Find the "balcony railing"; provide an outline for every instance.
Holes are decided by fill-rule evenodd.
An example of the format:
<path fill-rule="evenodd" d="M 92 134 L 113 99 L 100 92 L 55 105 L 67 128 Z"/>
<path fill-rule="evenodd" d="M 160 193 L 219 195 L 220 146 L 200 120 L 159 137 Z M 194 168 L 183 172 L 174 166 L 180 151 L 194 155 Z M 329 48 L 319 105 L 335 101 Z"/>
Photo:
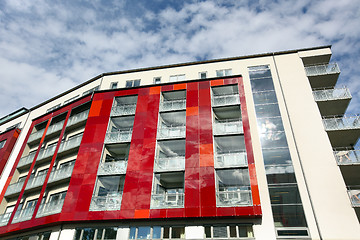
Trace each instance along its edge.
<path fill-rule="evenodd" d="M 65 167 L 58 169 L 52 171 L 49 178 L 49 179 L 48 183 L 57 181 L 71 177 L 74 166 L 74 164 L 72 164 Z"/>
<path fill-rule="evenodd" d="M 31 164 L 35 156 L 36 152 L 31 152 L 30 154 L 21 158 L 18 164 L 18 167 L 21 167 L 27 165 L 27 164 Z"/>
<path fill-rule="evenodd" d="M 21 182 L 17 182 L 9 185 L 6 191 L 5 196 L 8 196 L 13 194 L 18 193 L 20 192 L 23 186 L 24 182 L 25 181 L 19 181 Z"/>
<path fill-rule="evenodd" d="M 35 206 L 31 206 L 33 207 L 27 207 L 23 209 L 18 209 L 15 214 L 13 219 L 12 223 L 15 223 L 24 221 L 29 220 L 31 219 L 35 209 Z"/>
<path fill-rule="evenodd" d="M 238 94 L 232 94 L 230 95 L 221 95 L 213 96 L 212 101 L 213 106 L 217 106 L 228 105 L 238 104 L 240 103 L 240 99 Z"/>
<path fill-rule="evenodd" d="M 132 133 L 132 129 L 128 129 L 130 130 L 122 130 L 114 132 L 107 132 L 106 135 L 105 139 L 105 143 L 111 143 L 126 142 L 130 142 L 131 140 Z"/>
<path fill-rule="evenodd" d="M 63 127 L 64 123 L 64 119 L 63 121 L 60 121 L 52 125 L 50 125 L 46 133 L 46 135 L 49 135 L 55 132 L 60 131 Z"/>
<path fill-rule="evenodd" d="M 29 136 L 28 142 L 31 142 L 41 138 L 45 130 L 46 129 L 42 129 L 33 133 Z"/>
<path fill-rule="evenodd" d="M 315 101 L 327 101 L 345 99 L 351 99 L 352 97 L 348 88 L 339 88 L 337 89 L 331 89 L 317 90 L 313 91 L 313 93 Z"/>
<path fill-rule="evenodd" d="M 37 161 L 43 159 L 47 158 L 54 155 L 55 150 L 56 148 L 56 144 L 52 145 L 46 148 L 41 149 L 37 158 Z"/>
<path fill-rule="evenodd" d="M 166 193 L 162 194 L 152 194 L 151 201 L 151 207 L 154 208 L 175 208 L 184 207 L 184 193 Z"/>
<path fill-rule="evenodd" d="M 359 164 L 360 164 L 360 150 L 345 150 L 347 149 L 343 150 L 334 151 L 334 155 L 336 159 L 338 164 L 340 165 Z"/>
<path fill-rule="evenodd" d="M 118 194 L 113 194 L 105 196 L 93 196 L 91 200 L 90 211 L 103 211 L 120 210 L 121 200 L 122 200 L 122 196 L 119 192 Z"/>
<path fill-rule="evenodd" d="M 118 116 L 127 115 L 131 115 L 135 114 L 136 108 L 136 104 L 129 104 L 125 105 L 120 105 L 112 107 L 111 116 Z"/>
<path fill-rule="evenodd" d="M 160 106 L 160 110 L 163 111 L 181 110 L 186 108 L 186 100 L 184 99 L 180 99 L 182 100 L 165 101 L 161 102 Z"/>
<path fill-rule="evenodd" d="M 41 204 L 40 203 L 39 209 L 36 215 L 36 217 L 41 217 L 58 213 L 60 213 L 64 202 L 64 199 L 61 199 L 57 201 L 51 201 L 47 203 Z"/>
<path fill-rule="evenodd" d="M 80 146 L 80 145 L 82 138 L 82 134 L 75 137 L 69 139 L 69 140 L 62 142 L 61 142 L 58 153 L 59 152 L 60 153 L 71 149 Z"/>
<path fill-rule="evenodd" d="M 89 110 L 85 111 L 79 113 L 72 116 L 68 119 L 67 126 L 71 126 L 76 124 L 87 119 L 89 111 Z"/>
<path fill-rule="evenodd" d="M 167 126 L 163 125 L 162 127 L 158 129 L 157 136 L 158 139 L 173 138 L 185 138 L 186 134 L 186 127 L 184 126 Z"/>
<path fill-rule="evenodd" d="M 339 130 L 356 129 L 360 128 L 360 116 L 346 116 L 344 117 L 325 118 L 323 119 L 324 125 L 326 130 Z"/>
<path fill-rule="evenodd" d="M 177 157 L 159 158 L 158 157 L 155 161 L 155 171 L 167 171 L 184 170 L 185 168 L 185 156 L 179 156 Z"/>
<path fill-rule="evenodd" d="M 232 191 L 220 191 L 216 192 L 216 198 L 217 206 L 233 206 L 246 205 L 250 205 L 252 204 L 251 195 L 251 191 L 249 190 L 236 190 Z"/>
<path fill-rule="evenodd" d="M 214 134 L 230 134 L 243 133 L 243 126 L 241 121 L 223 121 L 219 122 L 215 122 L 214 127 Z"/>
<path fill-rule="evenodd" d="M 11 212 L 9 213 L 5 213 L 0 215 L 0 226 L 4 226 L 8 224 L 9 219 L 12 213 Z"/>
<path fill-rule="evenodd" d="M 126 173 L 127 163 L 127 159 L 122 159 L 117 161 L 111 162 L 104 162 L 100 163 L 98 171 L 98 175 L 105 175 L 120 174 L 124 174 Z"/>
<path fill-rule="evenodd" d="M 247 157 L 246 152 L 235 152 L 231 153 L 221 153 L 216 155 L 215 167 L 219 168 L 226 167 L 236 167 L 247 166 Z"/>
<path fill-rule="evenodd" d="M 324 75 L 331 74 L 340 73 L 340 70 L 337 64 L 338 63 L 331 63 L 329 64 L 322 64 L 310 66 L 306 66 L 305 69 L 307 76 L 311 76 Z"/>
<path fill-rule="evenodd" d="M 26 186 L 25 189 L 29 189 L 41 186 L 41 184 L 42 186 L 45 180 L 46 174 L 42 174 L 40 175 L 39 175 L 35 177 L 30 177 L 29 181 L 28 181 Z"/>
<path fill-rule="evenodd" d="M 354 190 L 348 190 L 348 194 L 351 201 L 353 207 L 360 207 L 360 190 L 358 189 Z"/>

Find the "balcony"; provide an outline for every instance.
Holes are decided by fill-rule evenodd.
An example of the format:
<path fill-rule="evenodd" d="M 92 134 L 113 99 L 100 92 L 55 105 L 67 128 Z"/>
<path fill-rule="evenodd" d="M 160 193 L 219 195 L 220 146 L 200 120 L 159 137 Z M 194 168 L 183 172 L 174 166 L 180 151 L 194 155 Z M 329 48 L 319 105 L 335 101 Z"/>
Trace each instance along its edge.
<path fill-rule="evenodd" d="M 155 167 L 154 167 L 156 172 L 173 171 L 181 171 L 185 170 L 185 156 L 179 156 L 177 157 L 159 158 L 158 157 L 155 161 Z"/>
<path fill-rule="evenodd" d="M 343 117 L 324 118 L 323 121 L 325 129 L 327 132 L 331 143 L 334 148 L 342 147 L 351 146 L 355 145 L 357 141 L 360 136 L 360 116 L 345 116 Z"/>
<path fill-rule="evenodd" d="M 214 133 L 214 135 L 234 134 L 242 134 L 243 132 L 243 128 L 242 121 L 224 120 L 222 121 L 216 121 L 214 124 L 214 129 L 213 127 Z"/>
<path fill-rule="evenodd" d="M 5 195 L 6 197 L 17 193 L 21 193 L 20 192 L 24 184 L 24 181 L 19 181 L 21 182 L 17 182 L 9 185 L 6 191 Z"/>
<path fill-rule="evenodd" d="M 16 212 L 12 221 L 12 223 L 15 223 L 24 221 L 29 220 L 31 219 L 35 209 L 35 206 L 30 206 L 32 207 L 27 207 L 23 209 L 18 209 Z"/>
<path fill-rule="evenodd" d="M 76 125 L 79 123 L 84 121 L 87 120 L 88 115 L 89 111 L 89 110 L 85 111 L 84 111 L 76 114 L 72 116 L 68 119 L 67 126 L 68 127 Z"/>
<path fill-rule="evenodd" d="M 54 154 L 56 147 L 57 144 L 52 144 L 54 145 L 49 146 L 46 148 L 42 148 L 39 152 L 39 154 L 36 160 L 37 161 L 46 159 L 54 155 Z"/>
<path fill-rule="evenodd" d="M 158 194 L 152 194 L 151 199 L 151 208 L 180 208 L 184 207 L 184 193 L 178 193 L 180 192 L 174 193 L 164 192 L 166 193 Z"/>
<path fill-rule="evenodd" d="M 215 162 L 215 167 L 217 168 L 236 167 L 248 167 L 247 158 L 246 152 L 230 152 L 228 153 L 221 153 L 216 155 Z"/>
<path fill-rule="evenodd" d="M 4 226 L 7 225 L 9 220 L 12 213 L 11 212 L 9 213 L 5 213 L 0 215 L 0 226 Z"/>
<path fill-rule="evenodd" d="M 349 189 L 348 192 L 349 197 L 353 207 L 360 207 L 360 189 Z"/>
<path fill-rule="evenodd" d="M 42 174 L 35 177 L 30 177 L 29 181 L 28 181 L 26 186 L 25 189 L 27 190 L 35 188 L 43 185 L 45 180 L 46 174 L 47 173 L 43 174 Z"/>
<path fill-rule="evenodd" d="M 127 159 L 113 159 L 116 161 L 110 162 L 101 162 L 99 166 L 98 173 L 98 175 L 109 175 L 120 174 L 124 174 L 126 173 L 127 165 Z"/>
<path fill-rule="evenodd" d="M 48 136 L 57 132 L 61 131 L 63 127 L 64 123 L 64 120 L 63 120 L 61 121 L 60 121 L 54 124 L 51 124 L 48 129 L 46 133 L 46 136 Z"/>
<path fill-rule="evenodd" d="M 344 115 L 345 112 L 349 104 L 352 97 L 348 89 L 348 88 L 343 87 L 345 88 L 333 89 L 327 89 L 317 90 L 313 91 L 314 98 L 318 105 L 320 112 L 322 116 L 343 115 Z"/>
<path fill-rule="evenodd" d="M 360 150 L 346 150 L 346 149 L 344 150 L 334 151 L 334 155 L 337 161 L 338 165 L 359 165 L 360 163 Z"/>
<path fill-rule="evenodd" d="M 33 152 L 29 153 L 29 155 L 22 157 L 19 162 L 17 167 L 20 168 L 30 164 L 33 162 L 36 152 Z"/>
<path fill-rule="evenodd" d="M 105 138 L 105 142 L 106 144 L 115 143 L 126 142 L 130 142 L 131 140 L 132 133 L 132 129 L 128 129 L 126 130 L 121 130 L 114 132 L 107 132 Z"/>
<path fill-rule="evenodd" d="M 61 212 L 64 201 L 64 199 L 60 199 L 57 201 L 51 201 L 47 203 L 43 204 L 40 204 L 38 211 L 36 215 L 37 218 L 50 215 L 59 213 Z"/>
<path fill-rule="evenodd" d="M 68 139 L 67 141 L 61 142 L 58 152 L 58 153 L 62 153 L 78 147 L 79 147 L 82 139 L 82 134 L 78 135 L 77 135 Z"/>
<path fill-rule="evenodd" d="M 74 164 L 72 164 L 65 167 L 58 169 L 52 171 L 49 178 L 48 182 L 50 183 L 59 181 L 65 179 L 69 178 L 71 177 L 74 166 Z"/>
<path fill-rule="evenodd" d="M 228 95 L 214 95 L 212 99 L 212 103 L 213 107 L 221 106 L 232 105 L 240 104 L 240 99 L 238 94 L 232 94 Z"/>
<path fill-rule="evenodd" d="M 42 129 L 40 130 L 35 132 L 30 135 L 28 141 L 29 144 L 41 139 L 42 136 L 45 130 L 46 129 Z"/>
<path fill-rule="evenodd" d="M 170 100 L 161 102 L 160 107 L 160 111 L 169 111 L 184 110 L 186 107 L 186 99 L 181 99 L 179 100 Z"/>
<path fill-rule="evenodd" d="M 119 105 L 112 107 L 111 114 L 112 117 L 119 116 L 130 115 L 134 115 L 136 110 L 136 102 L 135 104 Z"/>
<path fill-rule="evenodd" d="M 179 138 L 185 138 L 186 134 L 186 129 L 185 125 L 183 126 L 169 126 L 163 125 L 159 128 L 158 129 L 157 134 L 157 138 L 160 139 Z"/>
<path fill-rule="evenodd" d="M 306 74 L 310 82 L 311 87 L 314 88 L 334 87 L 336 84 L 338 77 L 340 73 L 340 70 L 337 64 L 338 63 L 332 63 L 328 64 L 320 64 L 316 65 L 308 66 L 305 67 Z"/>
<path fill-rule="evenodd" d="M 238 190 L 234 190 L 218 191 L 216 193 L 216 202 L 218 207 L 239 206 L 247 206 L 252 204 L 251 195 L 251 191 L 249 190 L 244 190 L 236 189 Z"/>
<path fill-rule="evenodd" d="M 93 196 L 91 200 L 90 209 L 90 211 L 103 211 L 120 210 L 122 195 L 119 193 L 115 194 L 111 194 L 106 196 Z"/>

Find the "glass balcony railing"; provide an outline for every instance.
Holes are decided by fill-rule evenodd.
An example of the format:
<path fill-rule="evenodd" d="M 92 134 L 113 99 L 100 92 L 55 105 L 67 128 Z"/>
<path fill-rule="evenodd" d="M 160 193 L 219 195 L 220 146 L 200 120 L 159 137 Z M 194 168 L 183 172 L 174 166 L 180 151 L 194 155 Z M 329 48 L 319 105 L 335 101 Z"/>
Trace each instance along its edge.
<path fill-rule="evenodd" d="M 341 130 L 356 129 L 360 128 L 360 116 L 345 116 L 343 117 L 325 118 L 323 119 L 324 125 L 326 130 Z"/>
<path fill-rule="evenodd" d="M 113 143 L 126 142 L 130 142 L 131 140 L 132 133 L 132 129 L 128 129 L 130 130 L 122 130 L 114 132 L 107 132 L 106 135 L 105 139 L 105 143 Z"/>
<path fill-rule="evenodd" d="M 31 142 L 41 138 L 45 130 L 46 129 L 42 129 L 33 133 L 29 136 L 28 142 Z"/>
<path fill-rule="evenodd" d="M 31 164 L 35 156 L 36 152 L 31 152 L 30 154 L 21 158 L 18 164 L 18 167 L 21 167 L 26 165 Z"/>
<path fill-rule="evenodd" d="M 240 103 L 240 99 L 238 94 L 232 94 L 230 95 L 217 95 L 213 96 L 212 101 L 213 106 L 218 106 L 229 105 L 238 104 Z"/>
<path fill-rule="evenodd" d="M 9 213 L 5 213 L 0 215 L 0 226 L 4 226 L 7 225 L 9 220 L 12 213 L 11 212 Z"/>
<path fill-rule="evenodd" d="M 71 126 L 76 124 L 87 119 L 89 111 L 89 110 L 85 111 L 79 113 L 72 116 L 68 119 L 67 126 Z"/>
<path fill-rule="evenodd" d="M 152 194 L 151 199 L 151 207 L 154 208 L 175 208 L 184 207 L 184 193 L 165 193 L 161 194 Z"/>
<path fill-rule="evenodd" d="M 29 181 L 28 181 L 26 186 L 25 189 L 30 189 L 41 186 L 42 184 L 43 186 L 46 176 L 46 174 L 43 174 L 39 175 L 35 177 L 30 177 Z"/>
<path fill-rule="evenodd" d="M 241 121 L 223 121 L 219 122 L 219 121 L 214 123 L 214 134 L 236 134 L 243 133 L 243 126 Z"/>
<path fill-rule="evenodd" d="M 82 138 L 83 135 L 81 134 L 79 135 L 78 135 L 69 139 L 69 140 L 62 142 L 61 142 L 58 153 L 59 152 L 60 153 L 71 149 L 80 146 L 80 145 Z"/>
<path fill-rule="evenodd" d="M 98 171 L 98 175 L 105 175 L 120 174 L 124 174 L 126 173 L 127 163 L 127 159 L 122 159 L 117 161 L 111 162 L 104 162 L 100 163 Z"/>
<path fill-rule="evenodd" d="M 90 207 L 90 211 L 103 211 L 120 210 L 121 201 L 122 199 L 122 195 L 119 193 L 115 194 L 113 194 L 105 196 L 93 196 L 91 202 Z"/>
<path fill-rule="evenodd" d="M 41 149 L 37 158 L 37 161 L 40 160 L 47 158 L 54 155 L 55 150 L 56 148 L 56 144 L 52 144 L 54 145 L 49 146 L 46 148 Z"/>
<path fill-rule="evenodd" d="M 178 100 L 166 101 L 161 102 L 160 107 L 160 111 L 169 111 L 178 110 L 182 110 L 186 108 L 186 99 L 182 99 Z"/>
<path fill-rule="evenodd" d="M 60 199 L 57 201 L 51 201 L 47 203 L 41 204 L 40 203 L 39 209 L 36 215 L 36 217 L 41 217 L 54 214 L 59 213 L 61 212 L 64 201 L 64 199 Z"/>
<path fill-rule="evenodd" d="M 348 190 L 348 194 L 351 201 L 353 207 L 360 207 L 360 189 L 355 189 L 353 190 Z"/>
<path fill-rule="evenodd" d="M 310 66 L 306 66 L 305 69 L 307 76 L 311 76 L 324 75 L 331 74 L 340 73 L 340 70 L 337 64 L 338 63 L 331 63 L 329 64 L 322 64 Z"/>
<path fill-rule="evenodd" d="M 216 200 L 217 206 L 233 206 L 246 205 L 250 205 L 252 204 L 251 195 L 251 191 L 249 190 L 242 190 L 238 189 L 238 190 L 216 191 Z"/>
<path fill-rule="evenodd" d="M 55 182 L 64 179 L 69 178 L 71 177 L 74 166 L 74 164 L 72 164 L 65 167 L 58 169 L 52 171 L 49 178 L 48 182 Z"/>
<path fill-rule="evenodd" d="M 351 99 L 352 97 L 348 88 L 339 88 L 337 89 L 331 89 L 317 90 L 313 91 L 313 93 L 315 101 L 327 101 L 345 99 Z"/>
<path fill-rule="evenodd" d="M 135 114 L 136 108 L 136 104 L 128 104 L 126 105 L 120 105 L 112 107 L 111 114 L 111 116 L 118 116 L 127 115 L 131 115 Z"/>
<path fill-rule="evenodd" d="M 185 138 L 186 134 L 186 127 L 184 126 L 167 126 L 163 125 L 162 127 L 158 129 L 157 136 L 158 139 L 175 138 Z"/>
<path fill-rule="evenodd" d="M 60 121 L 52 125 L 50 125 L 46 133 L 46 135 L 49 135 L 58 131 L 62 130 L 64 124 L 64 120 L 62 121 Z"/>
<path fill-rule="evenodd" d="M 15 213 L 12 223 L 15 223 L 24 221 L 29 220 L 31 219 L 35 209 L 35 206 L 30 206 L 32 207 L 27 207 L 23 209 L 18 209 Z"/>
<path fill-rule="evenodd" d="M 334 151 L 334 155 L 339 165 L 347 165 L 356 164 L 360 164 L 360 150 L 351 150 L 343 149 L 345 150 L 340 150 Z"/>
<path fill-rule="evenodd" d="M 247 166 L 247 157 L 246 152 L 234 152 L 232 153 L 220 153 L 216 155 L 215 162 L 215 167 L 219 168 L 226 167 L 238 167 Z"/>
<path fill-rule="evenodd" d="M 185 168 L 185 156 L 178 156 L 176 157 L 160 158 L 156 158 L 155 163 L 155 171 L 171 171 L 184 170 Z"/>
<path fill-rule="evenodd" d="M 18 193 L 20 192 L 23 186 L 24 182 L 25 181 L 19 181 L 21 182 L 17 182 L 9 185 L 6 191 L 5 196 L 8 196 L 13 194 Z"/>

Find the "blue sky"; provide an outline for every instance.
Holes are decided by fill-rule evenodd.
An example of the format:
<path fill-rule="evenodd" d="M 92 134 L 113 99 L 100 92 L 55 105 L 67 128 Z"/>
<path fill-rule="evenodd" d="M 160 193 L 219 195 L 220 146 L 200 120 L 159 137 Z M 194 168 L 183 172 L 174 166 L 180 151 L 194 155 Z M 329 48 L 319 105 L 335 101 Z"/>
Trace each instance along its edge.
<path fill-rule="evenodd" d="M 328 0 L 324 1 L 298 0 L 289 1 L 281 0 L 244 0 L 234 1 L 222 0 L 194 1 L 164 0 L 140 0 L 136 1 L 124 0 L 94 0 L 90 1 L 56 0 L 51 1 L 39 0 L 1 0 L 0 8 L 0 116 L 7 115 L 23 106 L 29 108 L 42 102 L 101 73 L 122 70 L 198 60 L 237 56 L 326 45 L 332 45 L 333 55 L 332 61 L 338 62 L 342 71 L 338 86 L 346 85 L 350 88 L 353 98 L 347 113 L 354 114 L 359 113 L 360 101 L 360 0 Z"/>

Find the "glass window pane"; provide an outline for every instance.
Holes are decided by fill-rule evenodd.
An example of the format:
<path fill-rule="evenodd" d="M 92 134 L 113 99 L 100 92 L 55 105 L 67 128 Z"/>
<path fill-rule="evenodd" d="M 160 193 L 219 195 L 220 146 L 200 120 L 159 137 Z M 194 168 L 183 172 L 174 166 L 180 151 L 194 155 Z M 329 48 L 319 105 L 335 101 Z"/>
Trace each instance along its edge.
<path fill-rule="evenodd" d="M 256 104 L 262 104 L 277 103 L 277 99 L 276 96 L 275 91 L 264 91 L 262 92 L 258 92 L 253 94 L 254 102 Z"/>
<path fill-rule="evenodd" d="M 134 87 L 139 86 L 140 86 L 140 81 L 142 80 L 134 80 Z"/>
<path fill-rule="evenodd" d="M 266 104 L 264 105 L 256 105 L 255 107 L 256 115 L 258 119 L 261 118 L 273 117 L 280 116 L 280 112 L 279 108 L 277 104 Z"/>
<path fill-rule="evenodd" d="M 296 183 L 296 179 L 294 174 L 294 170 L 292 165 L 283 165 L 277 166 L 271 165 L 273 166 L 265 166 L 265 172 L 266 170 L 268 184 L 287 183 Z"/>
<path fill-rule="evenodd" d="M 84 228 L 83 231 L 83 235 L 82 240 L 92 240 L 94 239 L 95 229 L 91 228 Z"/>
<path fill-rule="evenodd" d="M 113 194 L 116 194 L 122 191 L 123 186 L 124 182 L 124 177 L 122 176 L 102 176 L 98 178 L 96 186 L 96 191 L 95 189 L 94 195 L 99 196 L 105 196 Z"/>
<path fill-rule="evenodd" d="M 279 148 L 277 149 L 265 149 L 261 150 L 263 151 L 264 164 L 267 165 L 280 165 L 284 164 L 291 165 L 292 163 L 290 153 L 288 149 L 289 148 Z"/>
<path fill-rule="evenodd" d="M 284 230 L 277 230 L 278 237 L 279 236 L 308 236 L 308 231 L 306 230 L 297 229 L 295 230 L 291 229 L 288 229 Z"/>
<path fill-rule="evenodd" d="M 205 234 L 206 238 L 211 238 L 211 226 L 205 226 Z"/>
<path fill-rule="evenodd" d="M 306 227 L 306 220 L 304 214 L 302 205 L 273 205 L 272 207 L 274 220 L 276 228 L 277 227 Z"/>
<path fill-rule="evenodd" d="M 100 228 L 97 230 L 96 239 L 97 240 L 101 240 L 102 238 L 102 236 L 104 229 Z"/>
<path fill-rule="evenodd" d="M 160 239 L 161 237 L 161 227 L 159 226 L 155 226 L 153 227 L 153 231 L 152 238 L 155 239 Z"/>
<path fill-rule="evenodd" d="M 273 117 L 269 118 L 262 118 L 257 120 L 258 124 L 259 130 L 261 133 L 265 133 L 277 131 L 284 131 L 283 124 L 281 118 L 282 117 Z"/>
<path fill-rule="evenodd" d="M 117 230 L 117 228 L 115 227 L 111 228 L 107 228 L 105 229 L 105 233 L 104 240 L 116 240 Z"/>
<path fill-rule="evenodd" d="M 76 229 L 75 237 L 74 240 L 80 240 L 81 233 L 82 229 Z"/>
<path fill-rule="evenodd" d="M 248 237 L 248 233 L 247 232 L 248 226 L 239 226 L 239 237 Z"/>
<path fill-rule="evenodd" d="M 213 237 L 216 238 L 227 238 L 227 227 L 225 226 L 214 226 L 213 229 Z"/>
<path fill-rule="evenodd" d="M 300 203 L 301 205 L 301 201 L 297 185 L 293 184 L 294 185 L 277 185 L 269 186 L 269 190 L 271 202 L 271 204 L 295 204 Z"/>
<path fill-rule="evenodd" d="M 250 82 L 251 82 L 252 91 L 255 92 L 271 90 L 274 90 L 274 87 L 272 78 L 271 77 L 269 78 L 264 78 L 253 80 L 252 78 Z"/>
<path fill-rule="evenodd" d="M 269 133 L 261 134 L 260 136 L 260 140 L 263 148 L 275 148 L 288 147 L 286 137 L 284 132 L 267 132 Z"/>
<path fill-rule="evenodd" d="M 230 226 L 230 237 L 237 237 L 236 230 L 236 226 Z"/>
<path fill-rule="evenodd" d="M 133 83 L 133 81 L 126 81 L 126 87 L 132 87 Z"/>
<path fill-rule="evenodd" d="M 137 239 L 150 239 L 150 227 L 138 227 Z"/>
<path fill-rule="evenodd" d="M 135 237 L 136 232 L 136 228 L 135 227 L 131 227 L 130 230 L 129 240 L 130 239 L 135 239 L 136 235 Z"/>
<path fill-rule="evenodd" d="M 163 230 L 163 238 L 169 238 L 170 237 L 169 232 L 170 232 L 170 228 L 168 227 L 164 227 Z"/>
<path fill-rule="evenodd" d="M 263 78 L 267 77 L 271 77 L 271 72 L 269 68 L 269 66 L 258 66 L 254 67 L 249 67 L 249 74 L 251 79 Z"/>
<path fill-rule="evenodd" d="M 171 236 L 173 238 L 185 238 L 185 227 L 172 227 L 172 231 Z"/>
<path fill-rule="evenodd" d="M 242 189 L 242 187 L 251 185 L 250 184 L 249 179 L 249 174 L 248 169 L 227 169 L 223 170 L 218 170 L 216 171 L 218 188 L 219 191 L 225 191 L 229 190 L 233 191 L 237 189 Z"/>

